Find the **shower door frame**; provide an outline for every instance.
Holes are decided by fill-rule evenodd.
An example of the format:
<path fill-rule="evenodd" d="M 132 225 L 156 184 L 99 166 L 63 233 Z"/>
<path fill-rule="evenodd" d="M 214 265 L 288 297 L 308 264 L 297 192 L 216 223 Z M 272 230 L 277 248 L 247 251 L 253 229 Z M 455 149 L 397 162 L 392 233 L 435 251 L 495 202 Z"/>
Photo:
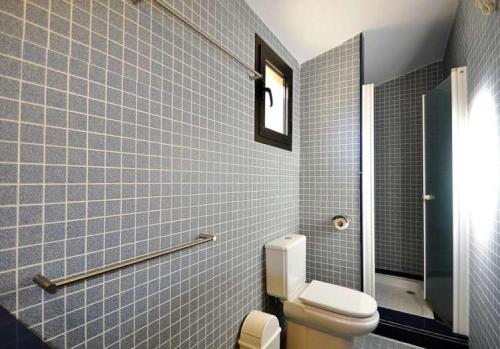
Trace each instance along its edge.
<path fill-rule="evenodd" d="M 468 205 L 467 192 L 469 174 L 467 157 L 465 157 L 468 139 L 467 83 L 466 79 L 467 73 L 466 67 L 451 69 L 452 99 L 452 111 L 453 207 L 453 332 L 464 335 L 469 335 L 469 237 L 470 225 L 469 221 L 470 209 Z M 362 187 L 362 269 L 363 291 L 375 298 L 375 230 L 374 197 L 375 193 L 374 158 L 374 84 L 367 84 L 362 86 L 362 113 L 361 117 L 362 133 L 362 169 L 361 173 Z"/>

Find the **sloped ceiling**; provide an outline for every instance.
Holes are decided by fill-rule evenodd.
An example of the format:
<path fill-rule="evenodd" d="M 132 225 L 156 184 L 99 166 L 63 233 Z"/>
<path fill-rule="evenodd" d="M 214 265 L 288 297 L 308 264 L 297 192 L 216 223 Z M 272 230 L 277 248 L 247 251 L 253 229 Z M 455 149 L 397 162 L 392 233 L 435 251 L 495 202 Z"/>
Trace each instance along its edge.
<path fill-rule="evenodd" d="M 358 33 L 364 32 L 364 57 L 365 82 L 378 84 L 442 59 L 451 27 L 453 22 L 458 0 L 246 0 L 249 5 L 289 50 L 298 61 L 302 63 L 342 43 Z"/>

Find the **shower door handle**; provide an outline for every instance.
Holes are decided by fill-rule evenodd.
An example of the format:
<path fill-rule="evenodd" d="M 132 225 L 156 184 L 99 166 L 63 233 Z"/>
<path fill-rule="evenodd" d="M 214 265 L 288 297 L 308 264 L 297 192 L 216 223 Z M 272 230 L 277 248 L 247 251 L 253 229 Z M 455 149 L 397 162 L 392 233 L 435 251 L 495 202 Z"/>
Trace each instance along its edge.
<path fill-rule="evenodd" d="M 430 201 L 435 199 L 435 196 L 432 194 L 424 194 L 422 197 L 423 200 L 426 201 Z"/>

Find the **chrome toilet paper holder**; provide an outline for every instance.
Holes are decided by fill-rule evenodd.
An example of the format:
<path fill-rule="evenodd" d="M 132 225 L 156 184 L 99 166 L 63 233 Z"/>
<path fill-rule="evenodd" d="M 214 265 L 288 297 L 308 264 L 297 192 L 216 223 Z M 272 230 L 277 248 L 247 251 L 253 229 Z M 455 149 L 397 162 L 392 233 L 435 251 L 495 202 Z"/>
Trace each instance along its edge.
<path fill-rule="evenodd" d="M 331 219 L 333 220 L 335 229 L 341 231 L 347 229 L 349 225 L 349 218 L 343 215 L 336 215 Z"/>

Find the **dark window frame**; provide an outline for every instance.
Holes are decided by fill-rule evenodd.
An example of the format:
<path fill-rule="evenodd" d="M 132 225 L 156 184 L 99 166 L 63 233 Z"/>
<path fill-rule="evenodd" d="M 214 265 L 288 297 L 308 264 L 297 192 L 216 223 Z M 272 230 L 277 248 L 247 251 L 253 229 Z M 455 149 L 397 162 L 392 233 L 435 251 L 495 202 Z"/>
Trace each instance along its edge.
<path fill-rule="evenodd" d="M 273 51 L 256 33 L 255 38 L 255 68 L 263 77 L 255 81 L 255 141 L 269 145 L 292 151 L 293 101 L 292 93 L 293 89 L 293 71 L 280 56 Z M 287 135 L 265 128 L 265 69 L 266 63 L 283 75 L 285 82 L 285 104 L 287 120 Z"/>

